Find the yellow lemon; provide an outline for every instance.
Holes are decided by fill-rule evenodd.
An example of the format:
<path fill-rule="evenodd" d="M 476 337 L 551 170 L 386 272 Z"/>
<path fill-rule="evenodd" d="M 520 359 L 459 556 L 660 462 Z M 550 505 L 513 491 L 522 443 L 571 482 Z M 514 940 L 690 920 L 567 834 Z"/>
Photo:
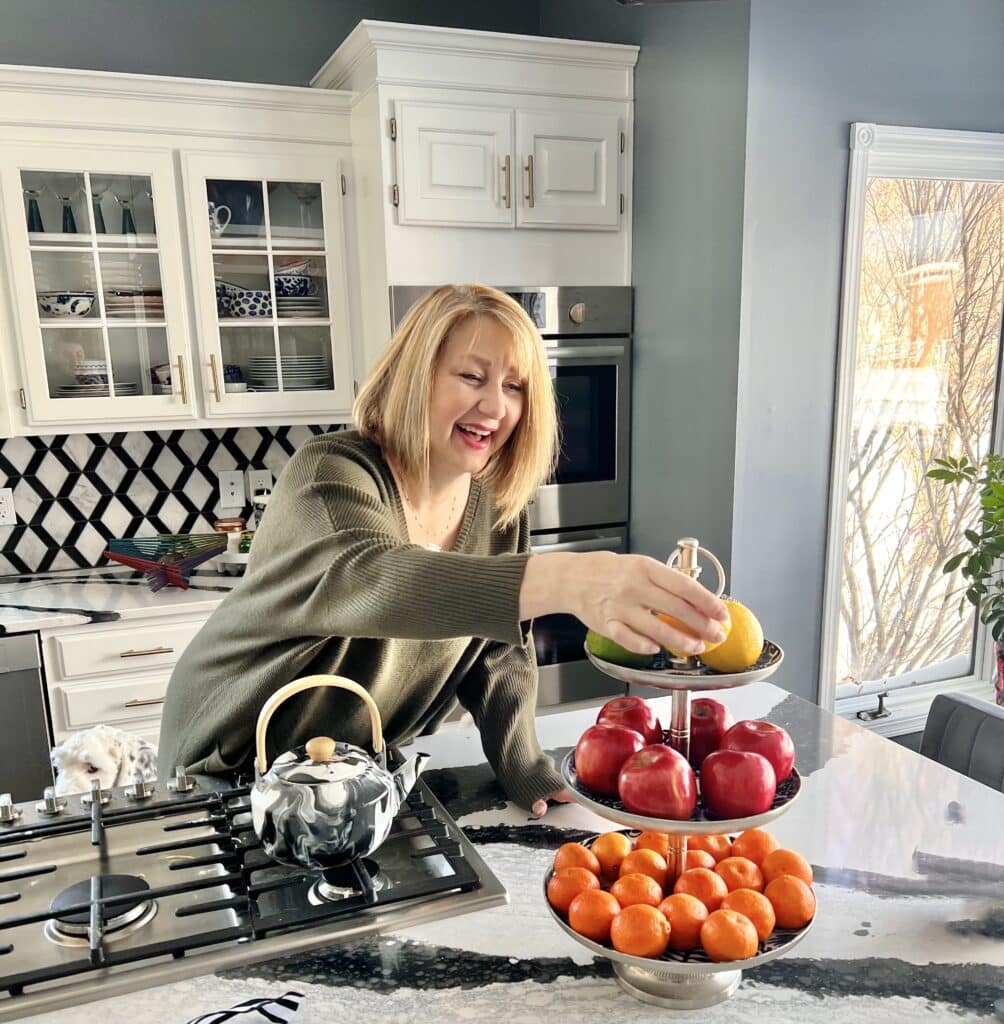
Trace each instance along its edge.
<path fill-rule="evenodd" d="M 657 617 L 663 622 L 689 636 L 696 636 L 689 627 L 666 613 L 658 612 Z M 678 651 L 672 648 L 664 648 L 673 656 L 681 659 L 691 656 L 688 652 Z M 704 653 L 714 650 L 726 641 L 722 641 L 715 643 L 707 643 L 703 653 L 699 655 L 703 660 Z M 720 624 L 727 638 L 731 628 L 731 623 L 727 621 Z"/>
<path fill-rule="evenodd" d="M 729 611 L 731 626 L 726 639 L 723 643 L 708 648 L 699 656 L 706 665 L 716 671 L 724 673 L 736 673 L 746 671 L 754 665 L 761 655 L 764 645 L 764 635 L 761 625 L 751 610 L 739 602 L 731 599 L 723 599 Z"/>
<path fill-rule="evenodd" d="M 593 655 L 602 660 L 625 667 L 642 668 L 648 666 L 652 656 L 631 652 L 610 639 L 594 631 L 589 629 L 586 636 L 586 647 Z"/>

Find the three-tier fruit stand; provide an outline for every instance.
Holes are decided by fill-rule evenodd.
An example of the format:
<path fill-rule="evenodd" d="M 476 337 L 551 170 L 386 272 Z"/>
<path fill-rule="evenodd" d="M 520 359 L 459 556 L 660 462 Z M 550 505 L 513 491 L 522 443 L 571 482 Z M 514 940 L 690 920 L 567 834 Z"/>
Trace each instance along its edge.
<path fill-rule="evenodd" d="M 562 929 L 596 955 L 611 959 L 617 982 L 638 1000 L 674 1010 L 706 1008 L 726 999 L 739 987 L 743 969 L 761 965 L 790 950 L 805 937 L 812 923 L 799 930 L 776 929 L 761 945 L 757 956 L 741 961 L 712 962 L 701 949 L 680 953 L 667 950 L 660 958 L 647 958 L 623 953 L 578 934 L 548 902 L 549 910 Z M 734 835 L 750 828 L 763 826 L 783 814 L 800 793 L 801 781 L 796 769 L 779 785 L 772 807 L 760 814 L 740 819 L 715 819 L 700 802 L 693 818 L 685 822 L 630 813 L 618 799 L 594 794 L 579 783 L 572 750 L 563 760 L 560 771 L 575 802 L 612 821 L 632 829 L 661 832 L 669 836 L 668 866 L 670 882 L 684 871 L 688 835 Z M 667 668 L 636 669 L 598 659 L 586 648 L 587 657 L 598 670 L 622 682 L 664 690 L 672 694 L 671 720 L 664 741 L 687 758 L 690 750 L 690 701 L 692 692 L 739 687 L 771 676 L 783 661 L 783 650 L 768 639 L 757 663 L 745 672 L 724 675 L 701 665 L 696 658 L 669 660 Z M 706 555 L 718 572 L 717 597 L 725 588 L 725 573 L 719 561 L 694 538 L 683 538 L 668 562 L 694 578 L 700 576 L 699 554 Z M 545 901 L 547 884 L 553 872 L 550 868 L 544 877 Z"/>

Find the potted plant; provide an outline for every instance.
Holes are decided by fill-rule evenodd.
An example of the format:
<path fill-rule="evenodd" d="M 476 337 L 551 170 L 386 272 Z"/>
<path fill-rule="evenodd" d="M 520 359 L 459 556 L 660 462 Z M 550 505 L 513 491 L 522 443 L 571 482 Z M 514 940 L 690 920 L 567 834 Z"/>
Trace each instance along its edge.
<path fill-rule="evenodd" d="M 966 529 L 963 533 L 970 546 L 945 561 L 943 573 L 959 571 L 967 583 L 960 606 L 960 614 L 967 602 L 976 609 L 982 624 L 989 626 L 995 645 L 997 672 L 995 688 L 996 703 L 1004 706 L 1004 590 L 1004 574 L 998 564 L 1004 553 L 1004 456 L 990 452 L 976 466 L 964 458 L 934 458 L 935 467 L 926 473 L 928 477 L 948 484 L 975 483 L 979 485 L 981 510 L 977 529 Z"/>

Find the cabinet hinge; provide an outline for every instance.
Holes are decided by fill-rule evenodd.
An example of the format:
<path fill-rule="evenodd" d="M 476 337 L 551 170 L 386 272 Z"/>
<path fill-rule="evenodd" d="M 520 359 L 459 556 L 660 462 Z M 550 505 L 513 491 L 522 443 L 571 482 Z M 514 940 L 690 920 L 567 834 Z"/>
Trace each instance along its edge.
<path fill-rule="evenodd" d="M 26 396 L 24 388 L 19 388 L 19 402 L 20 406 L 24 411 L 27 408 L 26 403 Z"/>
<path fill-rule="evenodd" d="M 340 176 L 341 193 L 343 196 L 347 194 L 347 182 L 346 177 L 343 172 Z"/>
<path fill-rule="evenodd" d="M 359 386 L 357 380 L 353 380 L 353 391 L 354 397 L 358 397 L 358 390 Z"/>
<path fill-rule="evenodd" d="M 392 185 L 392 204 L 395 208 L 399 206 L 399 189 L 397 184 Z"/>
<path fill-rule="evenodd" d="M 625 210 L 625 197 L 624 193 L 620 193 L 619 200 L 619 210 L 620 214 L 624 214 Z"/>
<path fill-rule="evenodd" d="M 626 147 L 626 137 L 624 132 L 620 132 L 620 152 L 624 154 Z"/>
<path fill-rule="evenodd" d="M 389 127 L 390 137 L 392 141 L 396 141 L 397 137 L 397 125 L 395 116 L 389 119 Z"/>

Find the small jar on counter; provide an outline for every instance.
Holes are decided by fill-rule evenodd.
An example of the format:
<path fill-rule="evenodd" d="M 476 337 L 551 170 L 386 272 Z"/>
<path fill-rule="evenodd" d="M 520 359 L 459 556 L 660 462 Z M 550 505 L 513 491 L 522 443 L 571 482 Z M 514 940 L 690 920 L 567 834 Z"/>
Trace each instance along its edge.
<path fill-rule="evenodd" d="M 246 520 L 241 517 L 217 519 L 213 524 L 213 530 L 226 534 L 227 540 L 227 553 L 237 553 L 240 549 L 240 545 L 246 524 Z"/>
<path fill-rule="evenodd" d="M 250 552 L 254 535 L 254 532 L 244 531 L 240 537 L 238 551 L 243 554 Z"/>

